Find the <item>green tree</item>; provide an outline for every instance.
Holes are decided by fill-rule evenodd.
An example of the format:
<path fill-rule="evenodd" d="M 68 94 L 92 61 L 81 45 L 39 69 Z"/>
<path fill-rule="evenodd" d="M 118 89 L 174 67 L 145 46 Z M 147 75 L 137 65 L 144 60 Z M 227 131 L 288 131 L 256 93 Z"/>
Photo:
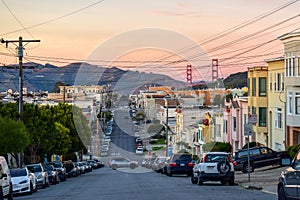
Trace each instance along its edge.
<path fill-rule="evenodd" d="M 218 142 L 209 142 L 211 143 L 207 143 L 203 145 L 203 151 L 208 152 L 212 151 L 225 152 L 231 152 L 232 150 L 232 145 L 230 143 Z"/>
<path fill-rule="evenodd" d="M 18 152 L 23 152 L 24 149 L 28 146 L 30 142 L 30 138 L 25 126 L 21 121 L 14 120 L 7 117 L 0 117 L 0 135 L 1 141 L 0 150 L 0 154 L 4 154 L 11 153 L 11 154 L 18 162 L 18 157 L 16 156 Z"/>

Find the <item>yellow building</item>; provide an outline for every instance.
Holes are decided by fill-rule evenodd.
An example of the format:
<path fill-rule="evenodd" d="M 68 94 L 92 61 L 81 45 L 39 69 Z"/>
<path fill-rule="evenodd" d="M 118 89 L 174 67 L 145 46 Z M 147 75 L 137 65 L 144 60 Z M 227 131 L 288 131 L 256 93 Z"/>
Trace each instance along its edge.
<path fill-rule="evenodd" d="M 271 59 L 266 61 L 268 64 L 268 82 L 267 86 L 268 102 L 268 129 L 269 147 L 273 149 L 278 151 L 285 150 L 285 119 L 284 115 L 285 111 L 285 100 L 284 77 L 284 59 L 282 56 L 281 58 Z"/>
<path fill-rule="evenodd" d="M 267 92 L 267 87 L 268 67 L 253 67 L 248 69 L 248 85 L 249 89 L 248 94 L 248 106 L 249 104 L 248 112 L 252 117 L 252 119 L 256 118 L 257 123 L 253 125 L 253 132 L 252 139 L 259 143 L 269 147 L 268 141 L 269 141 L 268 137 L 267 114 L 268 103 Z"/>

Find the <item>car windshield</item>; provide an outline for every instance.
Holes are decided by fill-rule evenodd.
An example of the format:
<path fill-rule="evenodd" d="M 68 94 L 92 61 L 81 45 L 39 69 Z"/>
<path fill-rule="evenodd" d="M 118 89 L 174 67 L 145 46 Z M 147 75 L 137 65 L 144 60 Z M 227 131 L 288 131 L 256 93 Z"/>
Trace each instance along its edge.
<path fill-rule="evenodd" d="M 27 166 L 30 171 L 34 173 L 35 172 L 42 172 L 42 169 L 40 165 L 31 165 Z"/>
<path fill-rule="evenodd" d="M 27 172 L 25 168 L 21 168 L 23 169 L 11 169 L 10 172 L 11 173 L 11 177 L 14 177 L 27 176 Z"/>
<path fill-rule="evenodd" d="M 46 165 L 45 168 L 50 171 L 53 171 L 54 169 L 52 165 Z"/>

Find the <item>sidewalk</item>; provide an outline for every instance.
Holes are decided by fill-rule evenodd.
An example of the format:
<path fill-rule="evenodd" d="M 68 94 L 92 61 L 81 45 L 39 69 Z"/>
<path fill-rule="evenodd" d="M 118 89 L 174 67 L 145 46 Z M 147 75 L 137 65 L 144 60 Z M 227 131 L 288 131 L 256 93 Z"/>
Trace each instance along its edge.
<path fill-rule="evenodd" d="M 235 183 L 246 189 L 259 190 L 263 190 L 261 191 L 273 194 L 277 194 L 277 189 L 278 179 L 282 171 L 288 167 L 282 167 L 278 166 L 274 167 L 270 166 L 269 167 L 265 167 L 263 168 L 257 169 L 252 173 L 250 173 L 250 183 L 248 180 L 248 173 L 236 172 L 235 173 Z"/>

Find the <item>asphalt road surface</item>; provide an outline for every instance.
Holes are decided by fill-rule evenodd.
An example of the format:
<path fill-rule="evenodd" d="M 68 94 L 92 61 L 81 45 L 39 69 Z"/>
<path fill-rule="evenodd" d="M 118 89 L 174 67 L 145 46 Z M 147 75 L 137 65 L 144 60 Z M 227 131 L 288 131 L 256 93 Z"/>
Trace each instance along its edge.
<path fill-rule="evenodd" d="M 90 200 L 94 199 L 101 200 L 118 200 L 122 199 L 126 200 L 133 199 L 150 200 L 171 199 L 176 200 L 195 199 L 214 200 L 218 199 L 227 200 L 239 200 L 243 199 L 248 200 L 258 200 L 262 199 L 267 200 L 276 200 L 278 196 L 265 193 L 261 191 L 244 189 L 237 185 L 232 186 L 226 185 L 222 185 L 219 183 L 209 182 L 201 186 L 191 184 L 189 177 L 183 176 L 176 176 L 170 177 L 139 167 L 133 170 L 129 169 L 123 169 L 113 170 L 107 167 L 95 170 L 91 173 L 85 174 L 75 178 L 69 178 L 68 180 L 57 185 L 52 185 L 48 188 L 44 189 L 40 189 L 35 193 L 31 195 L 19 195 L 14 198 L 18 200 Z"/>

